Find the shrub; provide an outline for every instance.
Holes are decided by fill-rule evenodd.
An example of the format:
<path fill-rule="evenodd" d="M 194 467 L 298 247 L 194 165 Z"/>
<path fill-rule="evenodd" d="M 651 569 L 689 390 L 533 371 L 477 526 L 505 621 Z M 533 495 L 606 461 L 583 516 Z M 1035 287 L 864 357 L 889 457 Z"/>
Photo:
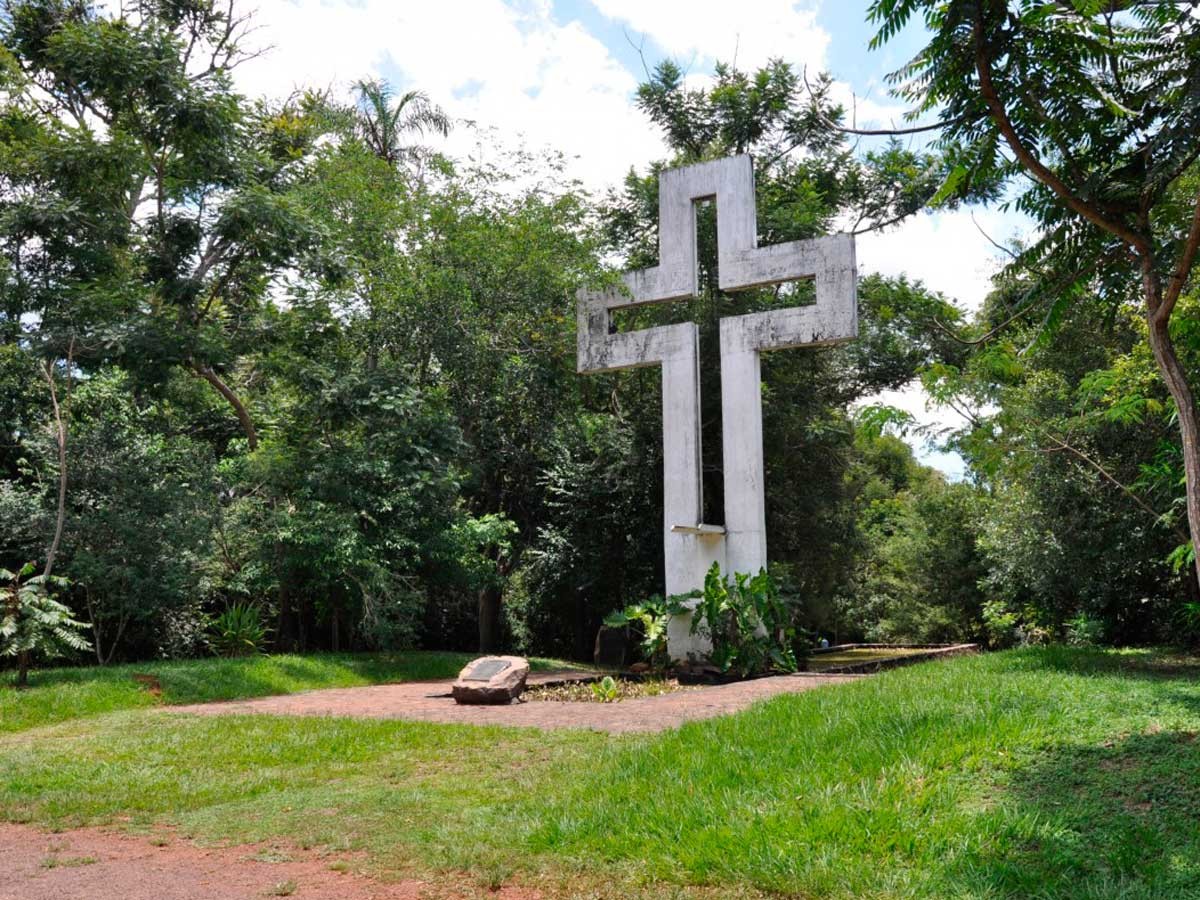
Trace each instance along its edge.
<path fill-rule="evenodd" d="M 744 677 L 773 670 L 793 672 L 798 669 L 797 656 L 808 653 L 806 641 L 795 625 L 794 603 L 783 598 L 770 574 L 764 568 L 756 575 L 737 573 L 728 581 L 722 576 L 719 565 L 715 562 L 706 575 L 704 590 L 663 599 L 658 595 L 610 614 L 603 622 L 610 627 L 631 626 L 640 636 L 640 645 L 644 658 L 657 668 L 665 668 L 670 662 L 667 649 L 667 626 L 671 616 L 692 613 L 691 633 L 704 635 L 713 646 L 708 660 L 723 672 L 734 672 Z"/>
<path fill-rule="evenodd" d="M 660 669 L 665 668 L 669 662 L 667 647 L 667 626 L 671 615 L 687 612 L 680 598 L 673 598 L 668 602 L 659 595 L 654 595 L 641 603 L 631 605 L 610 614 L 603 620 L 606 626 L 614 628 L 631 627 L 638 636 L 639 644 L 643 658 L 655 668 Z"/>
<path fill-rule="evenodd" d="M 249 604 L 238 603 L 231 606 L 212 621 L 210 645 L 218 655 L 225 657 L 239 657 L 259 654 L 265 652 L 265 644 L 269 630 L 262 621 L 259 607 Z"/>
<path fill-rule="evenodd" d="M 693 612 L 692 633 L 705 635 L 713 645 L 709 660 L 723 672 L 735 672 L 744 677 L 774 670 L 797 671 L 797 661 L 793 646 L 797 635 L 790 609 L 782 599 L 772 578 L 764 568 L 752 576 L 748 573 L 735 573 L 729 581 L 723 577 L 718 563 L 714 562 L 705 579 L 705 587 Z"/>
<path fill-rule="evenodd" d="M 1018 630 L 1019 618 L 1018 614 L 1009 609 L 1003 600 L 991 600 L 984 603 L 981 610 L 984 629 L 988 647 L 992 649 L 1006 649 L 1014 646 L 1020 641 L 1020 634 Z"/>
<path fill-rule="evenodd" d="M 1098 646 L 1104 642 L 1105 632 L 1105 624 L 1101 619 L 1082 613 L 1066 623 L 1068 645 L 1087 647 Z"/>
<path fill-rule="evenodd" d="M 208 650 L 212 620 L 204 611 L 201 603 L 193 601 L 180 606 L 161 611 L 157 617 L 157 628 L 156 651 L 159 658 L 173 660 L 186 659 L 201 656 Z"/>
<path fill-rule="evenodd" d="M 1182 604 L 1176 614 L 1176 619 L 1181 630 L 1181 637 L 1187 644 L 1194 645 L 1200 642 L 1200 602 L 1194 601 L 1187 601 Z"/>

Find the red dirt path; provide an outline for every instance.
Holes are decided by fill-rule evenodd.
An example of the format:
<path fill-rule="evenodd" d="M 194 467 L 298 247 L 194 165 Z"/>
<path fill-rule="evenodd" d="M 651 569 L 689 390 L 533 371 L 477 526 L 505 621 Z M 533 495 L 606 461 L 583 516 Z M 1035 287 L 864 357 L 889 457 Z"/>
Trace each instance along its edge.
<path fill-rule="evenodd" d="M 158 847 L 148 839 L 85 828 L 50 835 L 27 826 L 0 824 L 0 900 L 261 900 L 265 897 L 289 896 L 302 900 L 423 900 L 435 898 L 488 896 L 502 900 L 539 900 L 541 893 L 509 886 L 492 893 L 481 889 L 466 878 L 461 888 L 412 880 L 384 884 L 355 873 L 331 870 L 333 863 L 348 863 L 353 870 L 353 857 L 322 856 L 310 851 L 288 850 L 285 854 L 267 845 L 213 848 L 201 848 L 186 841 L 173 839 Z"/>
<path fill-rule="evenodd" d="M 163 707 L 165 712 L 207 715 L 246 714 L 362 717 L 551 729 L 572 728 L 621 733 L 663 731 L 687 722 L 735 712 L 768 697 L 842 683 L 870 676 L 800 674 L 777 676 L 605 704 L 589 702 L 532 701 L 500 706 L 469 706 L 456 704 L 449 694 L 449 681 L 403 683 L 339 689 L 329 689 L 246 700 Z M 530 684 L 564 678 L 562 673 L 540 673 L 530 677 Z"/>

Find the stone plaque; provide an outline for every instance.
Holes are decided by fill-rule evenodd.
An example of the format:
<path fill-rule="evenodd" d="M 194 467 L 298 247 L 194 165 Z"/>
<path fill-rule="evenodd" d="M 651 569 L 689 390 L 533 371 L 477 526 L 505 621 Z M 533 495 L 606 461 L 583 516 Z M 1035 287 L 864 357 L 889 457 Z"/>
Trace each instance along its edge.
<path fill-rule="evenodd" d="M 513 656 L 491 656 L 476 659 L 467 664 L 460 672 L 458 678 L 451 686 L 451 694 L 455 701 L 461 704 L 506 704 L 519 697 L 524 689 L 529 669 L 528 660 Z"/>
<path fill-rule="evenodd" d="M 509 661 L 501 659 L 484 659 L 473 666 L 463 680 L 487 682 L 512 665 Z"/>

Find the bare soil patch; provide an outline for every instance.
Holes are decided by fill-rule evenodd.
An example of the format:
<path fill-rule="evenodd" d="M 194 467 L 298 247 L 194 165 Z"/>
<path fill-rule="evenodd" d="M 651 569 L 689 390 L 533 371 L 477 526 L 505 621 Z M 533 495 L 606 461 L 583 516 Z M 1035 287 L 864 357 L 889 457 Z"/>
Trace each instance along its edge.
<path fill-rule="evenodd" d="M 153 837 L 138 837 L 88 828 L 47 834 L 29 826 L 0 824 L 0 900 L 261 900 L 273 897 L 294 897 L 303 900 L 426 900 L 436 898 L 488 896 L 505 900 L 540 900 L 541 892 L 508 885 L 493 891 L 478 886 L 466 875 L 461 886 L 406 880 L 390 883 L 379 882 L 358 873 L 359 861 L 351 855 L 330 855 L 267 844 L 204 848 L 165 832 Z"/>
<path fill-rule="evenodd" d="M 500 706 L 457 705 L 450 696 L 448 681 L 415 682 L 318 691 L 253 699 L 162 708 L 166 712 L 206 715 L 249 714 L 360 717 L 551 729 L 574 728 L 618 733 L 655 732 L 677 727 L 688 721 L 709 718 L 738 711 L 758 701 L 783 693 L 793 693 L 867 677 L 859 675 L 821 675 L 800 673 L 631 699 L 617 703 L 529 701 Z M 563 680 L 562 673 L 541 673 L 539 678 L 530 677 L 530 685 Z"/>

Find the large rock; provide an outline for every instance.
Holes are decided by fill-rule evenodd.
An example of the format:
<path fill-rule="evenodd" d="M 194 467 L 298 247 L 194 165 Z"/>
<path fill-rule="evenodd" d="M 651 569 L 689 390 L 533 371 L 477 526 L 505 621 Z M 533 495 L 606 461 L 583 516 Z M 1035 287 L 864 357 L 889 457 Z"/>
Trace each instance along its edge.
<path fill-rule="evenodd" d="M 530 667 L 526 659 L 514 656 L 488 656 L 475 659 L 462 669 L 450 692 L 457 703 L 483 705 L 507 704 L 518 697 L 524 690 Z"/>

